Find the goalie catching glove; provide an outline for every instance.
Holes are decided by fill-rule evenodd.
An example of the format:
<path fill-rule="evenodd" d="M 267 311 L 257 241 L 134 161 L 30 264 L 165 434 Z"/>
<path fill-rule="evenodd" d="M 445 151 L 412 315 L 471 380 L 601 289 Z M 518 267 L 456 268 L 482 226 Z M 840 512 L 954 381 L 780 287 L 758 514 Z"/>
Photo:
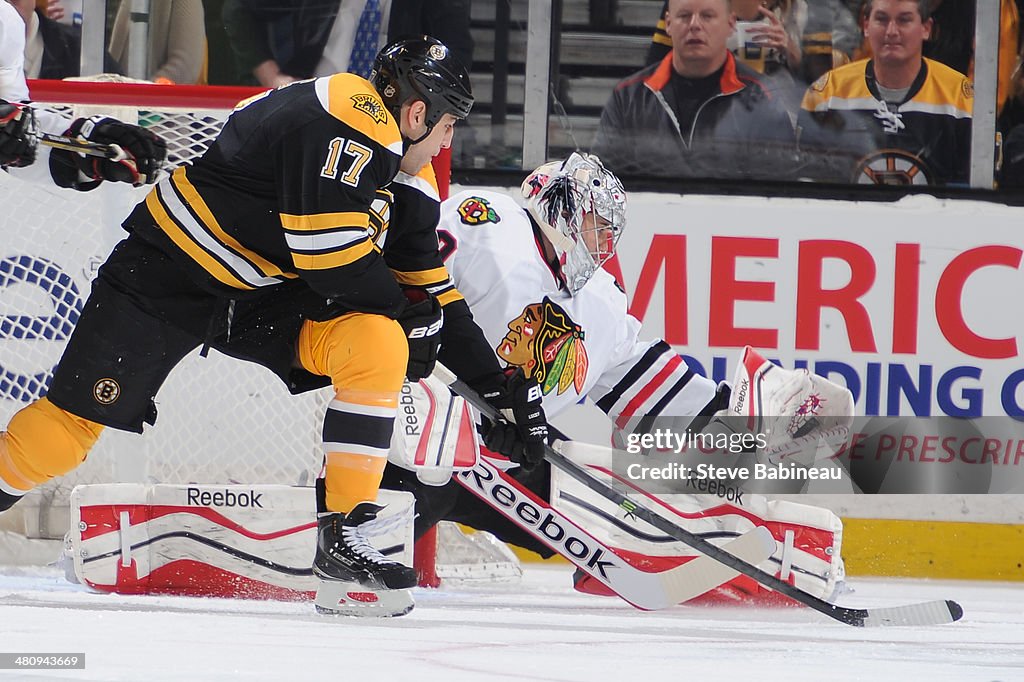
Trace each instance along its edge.
<path fill-rule="evenodd" d="M 480 433 L 487 448 L 506 457 L 519 464 L 528 472 L 543 460 L 548 436 L 548 426 L 542 404 L 542 391 L 535 380 L 526 378 L 522 370 L 518 368 L 498 375 L 492 375 L 481 381 L 477 381 L 473 387 L 487 402 L 505 413 L 510 421 L 494 422 L 485 417 L 481 417 Z"/>
<path fill-rule="evenodd" d="M 0 99 L 0 166 L 19 167 L 29 166 L 35 161 L 38 141 L 35 115 L 31 108 Z"/>
<path fill-rule="evenodd" d="M 103 145 L 116 145 L 124 153 L 122 158 L 107 158 L 99 156 L 89 156 L 78 152 L 56 149 L 50 153 L 50 169 L 55 183 L 60 186 L 86 191 L 93 189 L 104 180 L 129 183 L 135 186 L 154 183 L 166 160 L 166 143 L 151 131 L 107 117 L 96 117 L 76 119 L 65 133 L 68 137 Z"/>
<path fill-rule="evenodd" d="M 732 426 L 740 426 L 753 433 L 761 434 L 764 440 L 757 452 L 759 459 L 775 464 L 790 458 L 807 466 L 814 460 L 819 442 L 835 447 L 845 441 L 854 415 L 854 402 L 851 392 L 846 388 L 804 369 L 787 370 L 767 360 L 748 345 L 743 351 L 732 386 L 728 410 L 715 416 L 725 416 L 732 420 Z"/>
<path fill-rule="evenodd" d="M 406 334 L 409 350 L 409 357 L 407 369 L 407 379 L 411 382 L 418 381 L 432 374 L 437 358 L 441 340 L 440 332 L 443 325 L 443 312 L 439 300 L 429 293 L 419 289 L 408 288 L 403 291 L 408 300 L 405 308 L 397 320 Z"/>

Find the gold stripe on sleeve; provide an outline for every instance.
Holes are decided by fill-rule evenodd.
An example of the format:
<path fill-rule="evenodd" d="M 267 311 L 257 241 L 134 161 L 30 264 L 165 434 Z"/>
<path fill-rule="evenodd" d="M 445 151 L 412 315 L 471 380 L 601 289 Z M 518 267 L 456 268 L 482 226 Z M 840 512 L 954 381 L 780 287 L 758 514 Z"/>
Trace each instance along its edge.
<path fill-rule="evenodd" d="M 339 251 L 322 254 L 292 254 L 293 261 L 297 269 L 306 271 L 323 270 L 346 266 L 374 251 L 374 245 L 367 237 L 351 246 Z"/>
<path fill-rule="evenodd" d="M 267 277 L 274 277 L 297 278 L 296 274 L 283 271 L 277 266 L 253 251 L 243 246 L 233 237 L 224 231 L 198 191 L 187 178 L 186 167 L 182 166 L 175 170 L 172 177 L 172 181 L 184 200 L 195 212 L 200 221 L 211 231 L 215 238 L 249 262 Z"/>
<path fill-rule="evenodd" d="M 281 223 L 284 228 L 295 231 L 314 231 L 345 227 L 367 228 L 369 224 L 369 217 L 367 213 L 361 212 L 337 212 L 306 215 L 280 214 Z"/>

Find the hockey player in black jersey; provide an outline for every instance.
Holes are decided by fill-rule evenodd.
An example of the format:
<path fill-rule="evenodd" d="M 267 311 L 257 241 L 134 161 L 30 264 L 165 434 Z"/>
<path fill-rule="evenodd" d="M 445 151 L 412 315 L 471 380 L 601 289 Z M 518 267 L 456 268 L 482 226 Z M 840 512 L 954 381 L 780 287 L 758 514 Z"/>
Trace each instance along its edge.
<path fill-rule="evenodd" d="M 430 373 L 444 338 L 443 362 L 497 405 L 515 411 L 530 456 L 540 457 L 545 423 L 538 399 L 531 401 L 530 381 L 506 378 L 442 265 L 435 229 L 439 208 L 430 160 L 451 143 L 455 123 L 469 114 L 473 100 L 467 72 L 440 42 L 425 36 L 392 44 L 379 53 L 370 81 L 345 73 L 291 84 L 240 103 L 210 148 L 192 165 L 178 168 L 142 201 L 122 224 L 129 233 L 102 266 L 46 397 L 17 412 L 0 438 L 0 510 L 11 506 L 28 490 L 79 465 L 105 426 L 139 433 L 157 418 L 154 398 L 171 369 L 189 352 L 201 346 L 268 367 L 296 393 L 333 384 L 336 394 L 323 421 L 324 469 L 317 486 L 318 542 L 314 571 L 322 580 L 316 604 L 324 612 L 399 616 L 412 608 L 413 570 L 378 553 L 365 539 L 379 509 L 374 503 L 386 460 L 403 379 L 417 380 Z M 396 197 L 392 216 L 385 215 L 379 191 Z M 375 599 L 348 599 L 349 592 L 376 593 Z"/>

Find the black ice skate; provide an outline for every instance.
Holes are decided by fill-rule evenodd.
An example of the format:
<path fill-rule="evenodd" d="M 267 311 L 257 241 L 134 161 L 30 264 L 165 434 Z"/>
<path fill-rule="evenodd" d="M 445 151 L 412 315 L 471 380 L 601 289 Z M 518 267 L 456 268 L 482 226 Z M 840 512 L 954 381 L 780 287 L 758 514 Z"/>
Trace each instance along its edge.
<path fill-rule="evenodd" d="M 414 604 L 409 589 L 418 583 L 415 570 L 385 556 L 370 544 L 365 534 L 366 525 L 374 521 L 381 507 L 370 503 L 360 503 L 348 514 L 334 513 L 321 516 L 318 520 L 318 540 L 313 569 L 314 573 L 320 580 L 315 602 L 318 612 L 337 615 L 375 616 L 382 617 L 403 615 L 412 610 Z"/>

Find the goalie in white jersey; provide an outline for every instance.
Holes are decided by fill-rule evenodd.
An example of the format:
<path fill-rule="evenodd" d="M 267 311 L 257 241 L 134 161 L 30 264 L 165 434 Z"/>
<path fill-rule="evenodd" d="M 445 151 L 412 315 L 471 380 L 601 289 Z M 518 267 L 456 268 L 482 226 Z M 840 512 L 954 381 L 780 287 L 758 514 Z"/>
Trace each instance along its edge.
<path fill-rule="evenodd" d="M 593 155 L 574 153 L 565 160 L 540 166 L 521 185 L 526 209 L 502 191 L 465 190 L 443 202 L 438 234 L 447 269 L 499 359 L 537 381 L 542 391 L 545 413 L 551 417 L 587 398 L 606 413 L 620 431 L 648 429 L 654 417 L 674 417 L 674 427 L 698 430 L 727 408 L 742 416 L 750 403 L 739 404 L 749 391 L 731 401 L 730 389 L 693 372 L 665 341 L 641 339 L 639 321 L 627 313 L 626 295 L 601 265 L 613 256 L 625 224 L 626 193 L 618 179 Z M 695 532 L 735 528 L 738 534 L 751 527 L 750 521 L 771 526 L 780 536 L 780 554 L 786 530 L 795 530 L 813 575 L 803 586 L 828 597 L 839 576 L 840 521 L 828 511 L 791 504 L 786 510 L 755 496 L 743 508 L 722 504 L 720 497 L 687 495 Z M 417 538 L 440 520 L 451 520 L 494 533 L 501 539 L 548 556 L 554 553 L 531 533 L 511 521 L 441 471 L 427 471 L 398 455 L 385 474 L 384 487 L 412 491 L 417 497 Z M 780 369 L 748 349 L 741 364 L 752 380 L 772 367 L 773 376 L 797 386 L 800 399 L 829 390 L 832 413 L 853 416 L 849 392 L 820 378 Z M 505 474 L 544 499 L 551 499 L 551 469 L 546 463 L 531 470 L 513 469 Z M 516 430 L 488 424 L 482 431 L 487 449 L 519 460 Z M 760 588 L 742 576 L 722 589 L 732 595 L 757 593 Z M 794 406 L 775 403 L 766 414 L 794 413 Z M 588 591 L 598 582 L 587 583 L 580 572 L 576 586 Z M 409 442 L 392 450 L 423 451 Z M 774 561 L 774 574 L 783 561 L 793 563 L 791 555 Z"/>

